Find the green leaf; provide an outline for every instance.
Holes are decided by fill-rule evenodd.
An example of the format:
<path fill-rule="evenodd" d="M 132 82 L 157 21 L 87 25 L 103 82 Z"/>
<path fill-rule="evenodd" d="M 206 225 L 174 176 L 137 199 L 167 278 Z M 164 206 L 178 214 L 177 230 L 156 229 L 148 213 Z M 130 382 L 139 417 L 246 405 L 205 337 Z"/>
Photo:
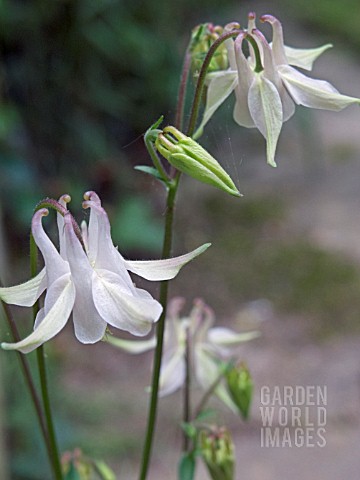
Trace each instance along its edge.
<path fill-rule="evenodd" d="M 196 463 L 195 457 L 193 452 L 188 453 L 184 454 L 183 455 L 179 463 L 178 475 L 178 479 L 181 480 L 192 480 L 194 479 Z"/>
<path fill-rule="evenodd" d="M 140 165 L 139 166 L 135 166 L 134 169 L 139 171 L 143 172 L 152 176 L 166 185 L 166 183 L 156 168 L 150 166 Z"/>

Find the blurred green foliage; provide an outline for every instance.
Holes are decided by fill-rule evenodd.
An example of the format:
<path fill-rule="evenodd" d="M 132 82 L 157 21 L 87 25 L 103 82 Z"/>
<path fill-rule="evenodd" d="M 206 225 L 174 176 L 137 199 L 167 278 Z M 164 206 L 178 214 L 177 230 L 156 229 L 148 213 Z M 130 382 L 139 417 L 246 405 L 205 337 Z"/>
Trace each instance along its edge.
<path fill-rule="evenodd" d="M 318 33 L 326 33 L 334 39 L 336 38 L 341 41 L 349 47 L 359 49 L 360 47 L 360 39 L 358 31 L 360 20 L 360 10 L 358 0 L 345 0 L 341 1 L 335 0 L 316 0 L 316 8 L 309 8 L 309 2 L 306 0 L 298 0 L 295 2 L 287 2 L 286 8 L 300 21 L 308 26 L 314 31 L 313 27 L 317 27 Z"/>

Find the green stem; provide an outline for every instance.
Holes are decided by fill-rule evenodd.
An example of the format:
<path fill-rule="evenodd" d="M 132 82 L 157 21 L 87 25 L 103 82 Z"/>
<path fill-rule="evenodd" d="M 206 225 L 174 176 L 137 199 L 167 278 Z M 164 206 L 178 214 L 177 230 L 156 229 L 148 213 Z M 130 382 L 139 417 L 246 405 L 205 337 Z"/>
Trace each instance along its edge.
<path fill-rule="evenodd" d="M 191 341 L 189 329 L 187 329 L 186 334 L 186 340 L 185 363 L 186 371 L 184 387 L 184 397 L 183 416 L 183 420 L 184 424 L 190 423 L 191 419 L 191 403 L 190 399 L 191 381 L 191 348 L 190 343 Z M 183 430 L 183 451 L 184 453 L 188 452 L 189 448 L 189 438 L 187 434 Z"/>
<path fill-rule="evenodd" d="M 51 451 L 48 434 L 44 418 L 41 402 L 38 396 L 33 378 L 32 377 L 31 370 L 28 362 L 25 356 L 18 351 L 17 354 L 26 383 L 30 393 L 33 404 L 35 409 L 43 439 L 46 447 L 50 462 L 52 465 L 52 458 Z M 19 333 L 11 313 L 10 309 L 7 304 L 1 301 L 2 306 L 8 323 L 12 334 L 13 339 L 16 343 L 21 340 Z"/>
<path fill-rule="evenodd" d="M 63 480 L 59 452 L 57 444 L 53 420 L 52 417 L 50 400 L 48 388 L 44 347 L 42 345 L 38 347 L 36 352 L 40 382 L 43 405 L 48 435 L 48 443 L 50 451 L 50 457 L 55 480 Z M 30 263 L 31 277 L 35 277 L 37 270 L 37 247 L 32 234 L 30 237 Z M 35 302 L 33 309 L 33 319 L 34 322 L 39 309 L 38 302 Z"/>
<path fill-rule="evenodd" d="M 150 402 L 145 440 L 143 450 L 139 480 L 146 480 L 149 467 L 157 414 L 158 394 L 162 357 L 166 315 L 168 294 L 168 281 L 162 281 L 160 287 L 160 293 L 159 300 L 163 308 L 162 314 L 157 325 L 157 345 L 155 350 Z M 216 50 L 222 42 L 229 38 L 237 36 L 240 32 L 238 29 L 220 36 L 210 48 L 201 69 L 196 89 L 191 111 L 188 132 L 188 136 L 192 136 L 194 132 L 198 115 L 206 74 L 212 58 Z M 173 229 L 173 223 L 175 203 L 181 172 L 177 171 L 173 182 L 169 184 L 166 207 L 167 205 L 165 220 L 165 229 L 162 254 L 162 259 L 169 257 L 171 253 Z M 176 114 L 176 121 L 181 123 L 185 98 L 185 87 L 183 94 L 180 86 L 180 92 L 178 100 L 178 110 Z M 188 74 L 189 64 L 190 60 L 186 58 L 184 62 L 182 78 L 181 82 L 185 85 Z M 151 147 L 148 152 L 153 158 L 153 152 Z"/>
<path fill-rule="evenodd" d="M 183 126 L 183 121 L 184 111 L 186 96 L 187 85 L 190 71 L 191 63 L 191 55 L 190 50 L 191 40 L 186 51 L 180 81 L 178 93 L 176 114 L 175 119 L 175 127 L 181 131 Z"/>
<path fill-rule="evenodd" d="M 233 30 L 233 31 L 226 33 L 221 36 L 211 45 L 202 65 L 199 75 L 194 96 L 191 112 L 187 135 L 191 137 L 194 134 L 200 105 L 202 98 L 202 94 L 205 82 L 207 71 L 211 61 L 218 47 L 226 40 L 230 38 L 238 36 L 241 30 Z"/>
<path fill-rule="evenodd" d="M 37 356 L 38 366 L 40 381 L 42 397 L 46 421 L 48 432 L 50 449 L 51 449 L 52 464 L 54 476 L 56 480 L 63 480 L 59 452 L 57 444 L 53 420 L 51 410 L 47 381 L 45 358 L 44 348 L 42 345 L 36 350 Z"/>
<path fill-rule="evenodd" d="M 147 150 L 152 160 L 154 165 L 158 171 L 165 183 L 168 184 L 170 179 L 161 162 L 159 158 L 153 142 L 151 138 L 149 136 L 145 135 L 144 139 Z"/>
<path fill-rule="evenodd" d="M 146 435 L 143 450 L 139 480 L 145 480 L 147 476 L 150 461 L 153 439 L 155 428 L 157 413 L 158 395 L 164 336 L 168 294 L 168 281 L 162 281 L 160 287 L 160 293 L 159 300 L 163 308 L 162 314 L 157 325 L 157 342 L 154 359 L 151 393 Z M 173 224 L 175 201 L 181 173 L 179 171 L 174 179 L 174 183 L 169 186 L 167 198 L 165 224 L 165 229 L 162 254 L 162 259 L 167 258 L 171 255 L 173 228 Z"/>

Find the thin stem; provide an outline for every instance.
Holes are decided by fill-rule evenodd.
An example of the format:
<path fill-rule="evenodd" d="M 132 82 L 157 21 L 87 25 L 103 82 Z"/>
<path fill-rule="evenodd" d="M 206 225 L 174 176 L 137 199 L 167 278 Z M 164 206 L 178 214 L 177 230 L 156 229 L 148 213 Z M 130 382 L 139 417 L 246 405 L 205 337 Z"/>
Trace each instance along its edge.
<path fill-rule="evenodd" d="M 145 135 L 144 139 L 146 147 L 155 167 L 158 171 L 164 181 L 168 184 L 170 179 L 159 158 L 153 143 L 152 139 Z"/>
<path fill-rule="evenodd" d="M 139 480 L 145 480 L 147 476 L 150 460 L 154 433 L 156 421 L 157 413 L 158 395 L 164 336 L 168 293 L 168 281 L 162 281 L 160 287 L 160 302 L 163 308 L 163 311 L 157 326 L 157 342 L 154 359 L 151 394 L 149 409 L 147 428 L 143 451 Z M 162 254 L 162 258 L 170 257 L 172 245 L 173 224 L 175 200 L 181 174 L 178 172 L 173 183 L 168 190 L 167 205 L 165 221 L 165 230 Z"/>
<path fill-rule="evenodd" d="M 178 130 L 182 130 L 183 125 L 184 107 L 185 107 L 186 93 L 191 64 L 191 60 L 190 47 L 191 41 L 187 49 L 185 55 L 179 87 L 177 101 L 177 106 L 175 120 L 175 126 Z"/>
<path fill-rule="evenodd" d="M 187 328 L 186 335 L 185 365 L 186 371 L 184 387 L 184 395 L 183 418 L 183 422 L 186 424 L 190 422 L 191 418 L 191 403 L 190 399 L 191 383 L 191 348 L 190 341 L 191 343 L 190 332 Z M 183 433 L 183 452 L 188 452 L 189 448 L 189 438 L 185 431 Z"/>
<path fill-rule="evenodd" d="M 45 358 L 45 354 L 43 344 L 36 349 L 37 357 L 39 374 L 40 380 L 41 390 L 46 422 L 49 436 L 49 442 L 51 450 L 53 471 L 56 480 L 63 480 L 59 452 L 57 444 L 54 426 L 52 416 L 47 381 Z"/>
<path fill-rule="evenodd" d="M 31 397 L 36 413 L 39 423 L 40 428 L 44 441 L 49 457 L 51 464 L 52 460 L 51 450 L 49 442 L 48 434 L 44 418 L 41 402 L 38 396 L 33 378 L 31 372 L 29 364 L 25 356 L 19 352 L 16 352 L 18 357 L 25 380 L 30 393 Z M 2 306 L 9 326 L 12 334 L 13 339 L 16 343 L 21 340 L 19 333 L 9 307 L 5 302 L 1 301 Z"/>
<path fill-rule="evenodd" d="M 204 394 L 199 403 L 195 411 L 193 418 L 195 420 L 200 414 L 204 408 L 221 381 L 231 368 L 233 367 L 234 363 L 233 361 L 229 361 L 219 375 Z"/>
<path fill-rule="evenodd" d="M 241 33 L 241 30 L 233 30 L 233 31 L 226 33 L 221 36 L 211 45 L 202 65 L 198 79 L 194 96 L 191 112 L 187 135 L 191 137 L 194 133 L 198 116 L 205 80 L 208 68 L 217 48 L 226 40 L 230 38 L 235 37 Z"/>
<path fill-rule="evenodd" d="M 36 350 L 42 398 L 48 435 L 48 440 L 54 477 L 57 480 L 63 480 L 59 452 L 57 444 L 53 420 L 52 417 L 50 400 L 48 388 L 46 369 L 45 354 L 43 344 L 37 348 L 37 352 Z M 30 237 L 30 268 L 32 277 L 36 276 L 37 266 L 37 247 L 32 234 Z M 39 305 L 37 301 L 33 308 L 33 319 L 34 322 L 39 309 Z"/>

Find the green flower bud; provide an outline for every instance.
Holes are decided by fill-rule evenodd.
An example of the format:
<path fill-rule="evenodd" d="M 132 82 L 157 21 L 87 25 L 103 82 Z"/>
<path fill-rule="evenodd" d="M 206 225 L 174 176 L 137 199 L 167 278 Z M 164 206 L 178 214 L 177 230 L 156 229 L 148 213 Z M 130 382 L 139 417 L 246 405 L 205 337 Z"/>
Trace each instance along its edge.
<path fill-rule="evenodd" d="M 203 61 L 211 46 L 223 33 L 223 28 L 220 26 L 215 26 L 210 23 L 199 25 L 193 29 L 192 34 L 190 49 L 192 64 L 192 68 L 194 72 L 198 72 L 201 68 Z M 213 57 L 212 58 L 208 68 L 208 72 L 223 70 L 228 69 L 228 56 L 226 46 L 222 43 L 217 49 Z"/>
<path fill-rule="evenodd" d="M 231 178 L 214 158 L 192 138 L 186 136 L 174 127 L 168 126 L 158 136 L 155 143 L 157 149 L 163 157 L 178 170 L 202 182 L 216 187 L 234 196 L 241 196 L 234 183 Z"/>
<path fill-rule="evenodd" d="M 200 442 L 200 452 L 207 467 L 212 480 L 234 480 L 234 469 L 235 463 L 234 446 L 229 431 L 224 427 L 220 428 L 215 428 L 211 430 L 201 430 L 199 438 Z"/>
<path fill-rule="evenodd" d="M 62 468 L 64 476 L 64 480 L 115 480 L 115 475 L 105 463 L 99 460 L 95 460 L 85 456 L 80 449 L 75 449 L 74 452 L 65 452 L 62 458 Z"/>
<path fill-rule="evenodd" d="M 237 367 L 235 366 L 227 373 L 226 377 L 228 389 L 232 399 L 236 405 L 244 420 L 248 419 L 253 393 L 253 382 L 249 371 L 246 365 L 243 363 Z"/>

